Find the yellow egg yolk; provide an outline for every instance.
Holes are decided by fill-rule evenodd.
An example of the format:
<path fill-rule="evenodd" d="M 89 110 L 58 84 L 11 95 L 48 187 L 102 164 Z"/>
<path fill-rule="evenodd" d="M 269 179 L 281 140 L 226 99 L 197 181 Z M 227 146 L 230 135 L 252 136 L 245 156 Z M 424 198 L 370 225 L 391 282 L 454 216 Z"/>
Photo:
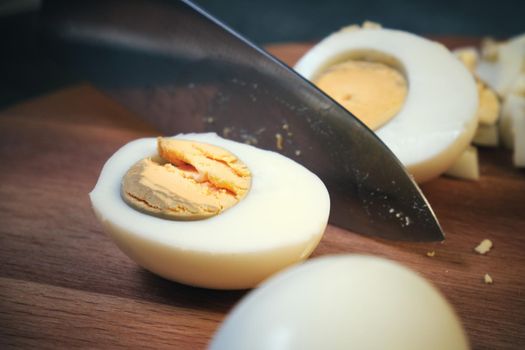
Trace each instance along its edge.
<path fill-rule="evenodd" d="M 353 60 L 349 60 L 332 66 L 320 74 L 314 82 L 318 87 L 357 117 L 371 129 L 375 130 L 385 124 L 399 112 L 403 105 L 408 91 L 406 79 L 399 71 L 383 63 Z"/>
<path fill-rule="evenodd" d="M 251 174 L 248 168 L 233 154 L 222 148 L 204 143 L 174 139 L 165 139 L 159 137 L 157 141 L 159 157 L 154 157 L 142 159 L 131 167 L 125 175 L 122 181 L 121 193 L 125 202 L 136 209 L 154 215 L 176 220 L 198 220 L 216 215 L 238 203 L 248 192 L 251 182 Z"/>

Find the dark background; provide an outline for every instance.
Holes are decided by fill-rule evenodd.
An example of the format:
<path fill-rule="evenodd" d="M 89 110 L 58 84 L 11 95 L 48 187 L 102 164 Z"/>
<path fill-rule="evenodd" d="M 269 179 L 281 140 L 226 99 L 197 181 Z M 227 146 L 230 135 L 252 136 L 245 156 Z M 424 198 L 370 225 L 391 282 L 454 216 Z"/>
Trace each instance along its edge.
<path fill-rule="evenodd" d="M 257 0 L 253 1 L 233 0 L 194 0 L 202 7 L 248 38 L 258 43 L 301 41 L 315 41 L 344 26 L 370 20 L 379 22 L 386 27 L 405 30 L 424 35 L 491 36 L 497 38 L 505 38 L 525 32 L 525 0 L 494 0 L 490 1 L 452 0 L 433 1 L 429 0 L 310 0 Z"/>
<path fill-rule="evenodd" d="M 386 27 L 404 30 L 427 36 L 455 36 L 478 37 L 491 36 L 497 39 L 505 39 L 525 32 L 525 0 L 494 0 L 490 1 L 452 0 L 433 1 L 429 0 L 319 0 L 255 0 L 251 1 L 237 0 L 193 0 L 199 5 L 243 35 L 258 44 L 286 42 L 315 42 L 344 26 L 361 23 L 366 20 L 376 21 Z M 71 82 L 70 77 L 64 74 L 59 67 L 45 65 L 46 61 L 39 57 L 40 53 L 35 39 L 38 33 L 38 13 L 42 0 L 0 0 L 0 109 L 27 98 L 57 89 Z"/>

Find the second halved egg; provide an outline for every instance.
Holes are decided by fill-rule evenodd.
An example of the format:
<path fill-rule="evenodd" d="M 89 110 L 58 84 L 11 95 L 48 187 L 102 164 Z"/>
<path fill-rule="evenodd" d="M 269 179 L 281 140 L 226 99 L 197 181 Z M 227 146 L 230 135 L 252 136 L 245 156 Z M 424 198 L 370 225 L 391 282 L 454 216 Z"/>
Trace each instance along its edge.
<path fill-rule="evenodd" d="M 299 73 L 316 84 L 375 131 L 378 136 L 394 153 L 418 182 L 427 181 L 438 176 L 449 168 L 470 143 L 477 125 L 476 114 L 478 103 L 476 84 L 471 74 L 443 45 L 406 32 L 375 27 L 358 29 L 353 27 L 332 34 L 315 46 L 302 57 L 295 67 Z"/>

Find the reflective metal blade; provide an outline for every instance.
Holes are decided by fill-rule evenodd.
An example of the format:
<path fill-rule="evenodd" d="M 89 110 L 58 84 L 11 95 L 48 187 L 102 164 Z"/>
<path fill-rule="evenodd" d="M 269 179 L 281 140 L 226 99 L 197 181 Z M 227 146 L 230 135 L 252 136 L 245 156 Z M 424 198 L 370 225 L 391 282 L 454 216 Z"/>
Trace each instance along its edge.
<path fill-rule="evenodd" d="M 202 10 L 187 2 L 109 0 L 105 1 L 51 1 L 44 3 L 44 15 L 50 52 L 81 79 L 87 79 L 123 104 L 155 125 L 165 134 L 214 131 L 228 138 L 253 144 L 264 149 L 276 150 L 301 163 L 319 176 L 329 189 L 332 205 L 330 222 L 355 232 L 392 239 L 423 241 L 442 240 L 443 235 L 435 216 L 420 190 L 397 159 L 380 140 L 351 114 L 279 61 L 223 25 Z"/>

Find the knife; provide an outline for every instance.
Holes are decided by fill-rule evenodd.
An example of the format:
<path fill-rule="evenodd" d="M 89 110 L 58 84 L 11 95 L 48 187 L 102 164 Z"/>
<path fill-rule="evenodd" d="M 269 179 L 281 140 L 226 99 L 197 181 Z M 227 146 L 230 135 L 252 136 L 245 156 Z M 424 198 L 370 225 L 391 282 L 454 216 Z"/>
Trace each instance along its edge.
<path fill-rule="evenodd" d="M 277 151 L 301 163 L 321 178 L 329 190 L 331 201 L 330 223 L 358 233 L 395 240 L 426 241 L 441 240 L 445 237 L 427 200 L 396 157 L 370 130 L 349 112 L 277 59 L 241 36 L 189 1 L 129 0 L 85 1 L 50 0 L 43 3 L 42 16 L 44 49 L 77 79 L 87 80 L 129 109 L 149 121 L 165 134 L 214 131 L 225 137 L 266 149 Z"/>

